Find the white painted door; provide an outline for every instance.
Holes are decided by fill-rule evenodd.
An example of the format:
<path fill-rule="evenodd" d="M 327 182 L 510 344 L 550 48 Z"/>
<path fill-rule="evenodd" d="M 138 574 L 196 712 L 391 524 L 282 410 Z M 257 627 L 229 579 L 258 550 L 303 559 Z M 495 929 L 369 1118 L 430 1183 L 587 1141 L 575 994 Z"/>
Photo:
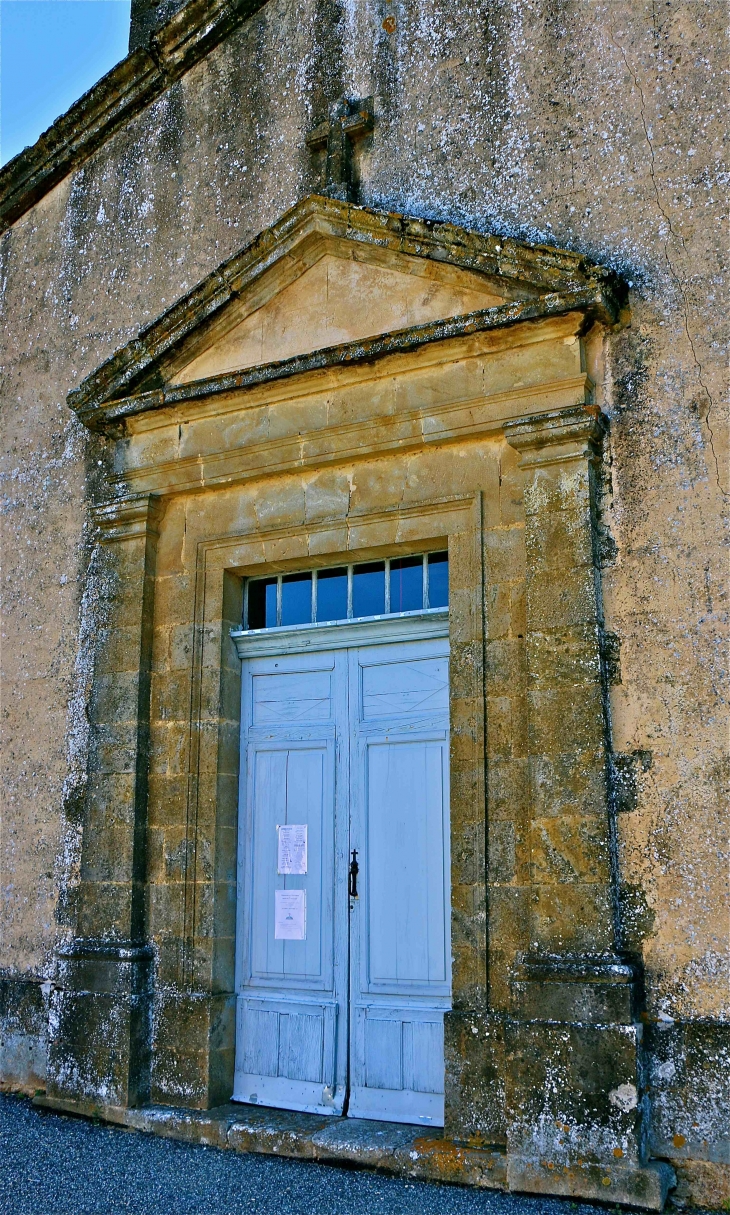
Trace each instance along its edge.
<path fill-rule="evenodd" d="M 358 645 L 324 651 L 247 659 L 243 662 L 241 815 L 239 849 L 239 917 L 235 1100 L 285 1108 L 435 1125 L 443 1124 L 443 1017 L 450 995 L 448 804 L 448 642 L 444 639 Z M 305 873 L 282 873 L 281 827 L 306 828 Z M 353 849 L 358 865 L 356 898 L 347 893 Z M 282 907 L 293 924 L 292 936 L 283 925 Z"/>

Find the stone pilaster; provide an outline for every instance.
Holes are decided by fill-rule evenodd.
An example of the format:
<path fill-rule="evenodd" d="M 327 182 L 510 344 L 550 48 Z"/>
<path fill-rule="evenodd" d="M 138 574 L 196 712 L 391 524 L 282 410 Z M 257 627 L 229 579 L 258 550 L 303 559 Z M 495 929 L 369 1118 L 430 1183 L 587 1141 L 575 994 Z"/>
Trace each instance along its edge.
<path fill-rule="evenodd" d="M 152 952 L 146 940 L 147 818 L 153 598 L 158 526 L 162 511 L 158 498 L 142 494 L 99 509 L 95 517 L 101 533 L 103 575 L 107 612 L 95 640 L 93 692 L 89 708 L 91 740 L 79 877 L 70 908 L 75 937 L 58 950 L 50 1023 L 48 1092 L 51 1098 L 111 1106 L 140 1104 L 149 1094 L 150 1006 Z"/>
<path fill-rule="evenodd" d="M 609 777 L 609 738 L 603 652 L 603 614 L 596 539 L 596 470 L 605 429 L 603 419 L 582 406 L 512 422 L 505 427 L 507 442 L 520 453 L 525 502 L 528 819 L 530 875 L 529 950 L 519 956 L 513 977 L 513 1017 L 508 1025 L 506 1099 L 509 1188 L 660 1206 L 669 1180 L 661 1168 L 646 1166 L 646 1119 L 641 1060 L 641 1027 L 636 1021 L 635 975 L 619 954 Z"/>
<path fill-rule="evenodd" d="M 180 574 L 158 563 L 159 612 L 156 623 L 156 653 L 152 689 L 152 769 L 150 807 L 149 930 L 156 956 L 155 1027 L 151 1096 L 153 1103 L 208 1108 L 229 1100 L 233 1089 L 235 1054 L 235 935 L 241 682 L 241 663 L 230 635 L 242 620 L 242 579 L 225 569 L 209 567 L 201 580 L 197 613 L 192 605 L 172 607 L 178 597 L 170 590 Z M 193 736 L 188 755 L 183 753 L 180 740 Z"/>
<path fill-rule="evenodd" d="M 601 655 L 603 623 L 599 572 L 595 556 L 594 525 L 594 464 L 604 429 L 601 419 L 580 408 L 518 421 L 505 427 L 508 442 L 520 452 L 525 485 L 527 744 L 530 811 L 531 949 L 540 954 L 605 955 L 616 948 L 612 884 L 611 834 L 607 788 L 607 735 Z"/>

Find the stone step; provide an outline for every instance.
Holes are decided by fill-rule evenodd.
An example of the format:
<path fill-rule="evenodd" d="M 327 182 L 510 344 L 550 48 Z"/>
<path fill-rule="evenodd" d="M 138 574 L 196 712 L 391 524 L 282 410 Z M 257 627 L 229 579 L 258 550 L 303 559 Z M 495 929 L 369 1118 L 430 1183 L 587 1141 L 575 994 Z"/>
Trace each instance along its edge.
<path fill-rule="evenodd" d="M 439 1181 L 500 1190 L 507 1189 L 506 1154 L 502 1147 L 455 1144 L 436 1129 L 363 1119 L 320 1116 L 231 1103 L 206 1111 L 160 1106 L 147 1106 L 136 1109 L 95 1105 L 78 1101 L 65 1101 L 40 1095 L 34 1098 L 34 1105 L 59 1112 L 89 1117 L 164 1137 L 240 1152 L 251 1152 L 375 1169 L 408 1179 Z"/>

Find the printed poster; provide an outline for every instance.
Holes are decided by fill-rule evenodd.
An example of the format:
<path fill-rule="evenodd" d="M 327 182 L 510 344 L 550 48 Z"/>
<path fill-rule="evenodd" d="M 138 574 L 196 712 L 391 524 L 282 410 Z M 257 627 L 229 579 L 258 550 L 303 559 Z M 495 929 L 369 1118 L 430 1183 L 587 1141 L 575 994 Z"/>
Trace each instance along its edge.
<path fill-rule="evenodd" d="M 275 890 L 275 940 L 306 940 L 306 892 L 302 890 Z"/>
<path fill-rule="evenodd" d="M 303 875 L 307 873 L 307 825 L 298 825 L 289 824 L 278 826 L 278 853 L 277 872 L 281 875 Z"/>

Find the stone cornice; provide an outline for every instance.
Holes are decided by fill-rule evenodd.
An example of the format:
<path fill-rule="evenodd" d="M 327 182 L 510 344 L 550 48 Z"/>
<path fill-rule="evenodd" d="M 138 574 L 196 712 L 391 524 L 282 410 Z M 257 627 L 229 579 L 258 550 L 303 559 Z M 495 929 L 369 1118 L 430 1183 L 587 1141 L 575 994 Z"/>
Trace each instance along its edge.
<path fill-rule="evenodd" d="M 76 938 L 57 947 L 53 955 L 59 960 L 94 960 L 98 959 L 131 963 L 152 961 L 154 954 L 152 947 L 146 942 L 93 938 Z"/>
<path fill-rule="evenodd" d="M 595 984 L 627 984 L 635 981 L 636 975 L 634 966 L 618 955 L 558 955 L 525 953 L 518 956 L 514 974 L 523 981 L 588 983 Z"/>
<path fill-rule="evenodd" d="M 148 331 L 116 354 L 68 396 L 68 404 L 89 429 L 117 433 L 125 418 L 264 384 L 301 374 L 354 365 L 416 350 L 430 344 L 499 330 L 530 322 L 536 323 L 573 312 L 582 313 L 587 320 L 611 324 L 617 322 L 619 305 L 613 284 L 593 281 L 581 288 L 548 293 L 536 299 L 515 301 L 464 315 L 337 345 L 230 373 L 142 392 L 124 391 L 125 387 L 151 368 L 155 359 L 168 350 L 175 339 L 165 332 L 154 335 Z M 221 304 L 208 306 L 209 300 L 200 292 L 205 315 Z"/>
<path fill-rule="evenodd" d="M 127 495 L 123 498 L 95 508 L 93 512 L 94 521 L 99 529 L 101 542 L 106 544 L 153 535 L 157 537 L 159 524 L 164 513 L 165 505 L 164 501 L 154 494 L 142 492 L 137 494 Z"/>
<path fill-rule="evenodd" d="M 128 397 L 112 403 L 91 415 L 78 409 L 79 419 L 92 430 L 117 426 L 124 418 L 260 385 L 298 375 L 345 365 L 350 366 L 395 354 L 406 353 L 428 344 L 511 327 L 521 323 L 534 322 L 573 312 L 591 311 L 599 302 L 592 293 L 577 292 L 552 296 L 527 304 L 511 303 L 445 320 L 412 327 L 369 339 L 350 342 L 279 361 Z"/>
<path fill-rule="evenodd" d="M 164 92 L 169 86 L 209 53 L 226 35 L 264 6 L 265 0 L 190 0 L 152 36 L 149 48 L 134 51 L 112 69 L 30 146 L 8 163 L 0 173 L 0 231 L 6 229 L 73 170 L 81 165 L 118 130 Z"/>
<path fill-rule="evenodd" d="M 454 225 L 372 210 L 314 194 L 299 202 L 245 248 L 225 262 L 106 361 L 68 395 L 68 404 L 91 429 L 104 429 L 109 403 L 144 395 L 142 410 L 162 407 L 168 390 L 162 368 L 186 341 L 212 323 L 231 302 L 239 297 L 266 271 L 310 240 L 333 239 L 346 240 L 479 272 L 531 297 L 464 317 L 338 346 L 244 371 L 237 376 L 216 377 L 220 391 L 228 391 L 227 380 L 234 388 L 354 359 L 367 359 L 449 336 L 448 325 L 465 333 L 579 309 L 608 324 L 616 323 L 626 290 L 612 272 L 574 253 L 471 232 Z M 214 381 L 201 381 L 196 395 L 215 391 Z M 116 417 L 141 410 L 124 406 Z M 192 386 L 184 386 L 183 393 L 196 393 Z M 536 307 L 534 314 L 520 311 Z"/>
<path fill-rule="evenodd" d="M 594 405 L 577 405 L 569 408 L 536 415 L 506 423 L 504 428 L 506 441 L 521 454 L 521 467 L 536 467 L 578 458 L 595 459 L 607 430 L 607 421 Z"/>

